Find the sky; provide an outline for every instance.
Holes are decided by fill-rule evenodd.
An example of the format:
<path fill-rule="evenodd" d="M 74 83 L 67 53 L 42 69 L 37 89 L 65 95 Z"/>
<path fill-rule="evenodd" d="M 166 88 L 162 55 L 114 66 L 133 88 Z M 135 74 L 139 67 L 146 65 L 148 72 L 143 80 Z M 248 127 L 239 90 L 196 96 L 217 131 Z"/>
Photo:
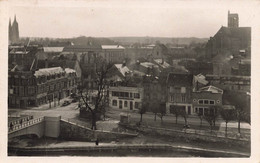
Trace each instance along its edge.
<path fill-rule="evenodd" d="M 51 0 L 46 1 L 36 0 L 24 0 L 20 1 L 12 0 L 9 3 L 9 17 L 13 21 L 15 14 L 19 25 L 20 37 L 44 37 L 63 38 L 83 36 L 102 37 L 131 36 L 171 37 L 199 37 L 201 38 L 213 36 L 221 26 L 227 26 L 227 19 L 228 9 L 232 13 L 238 13 L 240 26 L 250 26 L 254 23 L 255 11 L 256 6 L 259 6 L 260 1 L 251 1 L 251 3 L 245 3 L 245 1 L 203 1 L 175 0 L 171 1 L 165 0 L 145 0 L 141 1 L 115 0 L 88 0 L 84 1 L 76 0 Z"/>

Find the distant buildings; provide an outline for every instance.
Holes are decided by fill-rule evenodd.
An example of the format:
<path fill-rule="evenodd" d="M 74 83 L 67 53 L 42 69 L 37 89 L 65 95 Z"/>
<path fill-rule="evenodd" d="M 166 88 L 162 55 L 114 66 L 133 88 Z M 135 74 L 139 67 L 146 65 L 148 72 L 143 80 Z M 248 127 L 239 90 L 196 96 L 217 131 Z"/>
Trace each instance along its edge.
<path fill-rule="evenodd" d="M 102 48 L 102 53 L 103 53 L 102 55 L 105 59 L 107 63 L 122 63 L 125 59 L 125 48 L 119 45 L 103 45 L 101 46 Z"/>
<path fill-rule="evenodd" d="M 19 27 L 18 23 L 16 19 L 16 15 L 15 15 L 13 23 L 11 25 L 11 18 L 9 21 L 9 44 L 18 43 L 19 41 Z"/>

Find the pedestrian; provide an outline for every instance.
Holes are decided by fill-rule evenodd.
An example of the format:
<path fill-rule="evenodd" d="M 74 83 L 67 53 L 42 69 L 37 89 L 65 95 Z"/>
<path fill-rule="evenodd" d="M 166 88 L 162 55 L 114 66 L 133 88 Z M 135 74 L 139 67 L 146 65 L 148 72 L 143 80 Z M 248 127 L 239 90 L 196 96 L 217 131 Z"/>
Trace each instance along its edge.
<path fill-rule="evenodd" d="M 96 145 L 99 145 L 99 142 L 98 137 L 95 142 Z"/>

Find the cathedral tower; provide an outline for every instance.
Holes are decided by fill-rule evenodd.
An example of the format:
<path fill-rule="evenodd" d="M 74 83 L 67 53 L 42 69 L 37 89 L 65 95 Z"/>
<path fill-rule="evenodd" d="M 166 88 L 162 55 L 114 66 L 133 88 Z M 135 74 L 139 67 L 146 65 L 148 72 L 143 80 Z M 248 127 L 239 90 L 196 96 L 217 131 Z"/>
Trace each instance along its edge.
<path fill-rule="evenodd" d="M 238 14 L 234 13 L 230 13 L 230 11 L 228 11 L 228 27 L 239 27 L 239 19 Z"/>

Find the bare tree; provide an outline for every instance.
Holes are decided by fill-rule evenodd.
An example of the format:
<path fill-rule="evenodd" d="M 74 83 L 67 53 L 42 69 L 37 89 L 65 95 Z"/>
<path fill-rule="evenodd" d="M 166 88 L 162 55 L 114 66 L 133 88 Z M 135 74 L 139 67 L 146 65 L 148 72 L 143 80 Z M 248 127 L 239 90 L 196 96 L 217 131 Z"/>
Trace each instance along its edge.
<path fill-rule="evenodd" d="M 138 111 L 140 115 L 140 124 L 142 121 L 143 114 L 145 114 L 148 106 L 150 106 L 146 103 L 142 103 L 140 107 L 139 105 L 139 111 Z"/>
<path fill-rule="evenodd" d="M 178 116 L 180 116 L 181 112 L 181 110 L 183 108 L 177 107 L 170 107 L 170 113 L 174 114 L 176 118 L 176 125 L 178 121 L 177 118 L 178 120 Z"/>
<path fill-rule="evenodd" d="M 227 137 L 227 126 L 228 122 L 229 122 L 235 119 L 235 117 L 236 113 L 234 109 L 225 109 L 221 108 L 220 113 L 221 116 L 224 120 L 226 124 L 225 130 L 225 134 Z"/>
<path fill-rule="evenodd" d="M 204 114 L 203 118 L 209 123 L 211 132 L 212 132 L 213 126 L 215 126 L 215 122 L 217 117 L 218 117 L 218 107 L 214 106 L 210 108 L 209 112 L 204 113 Z"/>
<path fill-rule="evenodd" d="M 159 110 L 157 115 L 160 117 L 161 121 L 162 124 L 163 121 L 163 116 L 167 115 L 166 114 L 166 108 L 165 103 L 161 103 L 159 106 Z"/>
<path fill-rule="evenodd" d="M 180 111 L 180 115 L 184 118 L 185 124 L 186 127 L 187 125 L 187 121 L 188 115 L 185 109 L 181 109 Z"/>
<path fill-rule="evenodd" d="M 198 110 L 197 114 L 200 120 L 200 129 L 202 127 L 203 113 L 199 111 Z"/>
<path fill-rule="evenodd" d="M 106 80 L 106 76 L 108 71 L 111 66 L 112 65 L 107 65 L 105 62 L 100 59 L 96 64 L 95 77 L 96 88 L 94 91 L 97 93 L 91 95 L 91 91 L 92 92 L 84 83 L 84 82 L 79 85 L 78 88 L 78 89 L 82 103 L 83 104 L 79 105 L 81 111 L 90 112 L 91 116 L 92 128 L 92 130 L 96 130 L 97 128 L 96 129 L 97 114 L 101 114 L 102 112 L 104 113 L 105 106 L 106 102 L 106 89 L 108 85 Z"/>

